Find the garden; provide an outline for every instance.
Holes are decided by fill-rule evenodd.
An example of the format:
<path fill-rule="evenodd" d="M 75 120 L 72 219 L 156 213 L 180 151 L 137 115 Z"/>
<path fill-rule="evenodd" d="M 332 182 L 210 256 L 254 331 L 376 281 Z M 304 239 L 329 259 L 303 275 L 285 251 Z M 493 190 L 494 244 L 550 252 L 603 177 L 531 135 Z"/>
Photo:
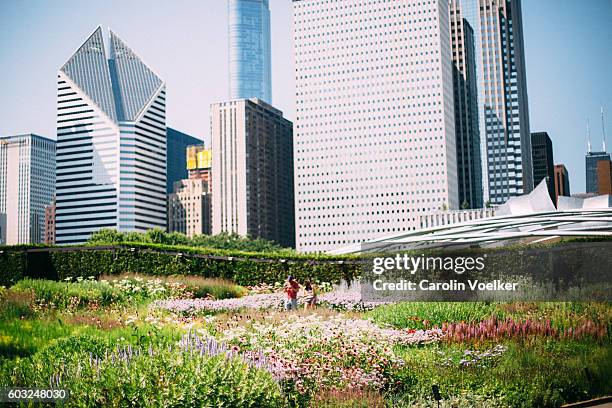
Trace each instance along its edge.
<path fill-rule="evenodd" d="M 362 301 L 354 285 L 338 284 L 342 274 L 321 280 L 316 273 L 322 266 L 312 266 L 312 277 L 319 291 L 319 306 L 305 310 L 300 300 L 298 311 L 285 311 L 281 279 L 249 280 L 190 273 L 146 274 L 129 269 L 106 271 L 98 262 L 99 272 L 89 276 L 60 273 L 56 279 L 20 276 L 0 289 L 0 387 L 59 388 L 69 390 L 69 398 L 57 406 L 274 407 L 437 407 L 431 386 L 438 387 L 442 407 L 557 407 L 564 404 L 609 395 L 612 389 L 611 304 L 590 302 L 490 303 L 478 302 L 413 302 L 382 304 Z M 309 269 L 300 266 L 303 277 Z"/>

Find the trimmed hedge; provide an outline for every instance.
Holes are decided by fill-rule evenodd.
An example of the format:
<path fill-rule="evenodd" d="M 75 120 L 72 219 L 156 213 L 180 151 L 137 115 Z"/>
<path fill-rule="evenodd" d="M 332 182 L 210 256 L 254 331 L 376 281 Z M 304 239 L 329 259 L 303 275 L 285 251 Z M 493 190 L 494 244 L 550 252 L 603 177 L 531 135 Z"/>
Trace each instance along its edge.
<path fill-rule="evenodd" d="M 102 274 L 136 273 L 154 275 L 171 275 L 176 274 L 197 275 L 209 278 L 224 278 L 229 279 L 240 285 L 252 285 L 263 283 L 283 282 L 289 274 L 294 275 L 299 280 L 311 279 L 335 283 L 343 279 L 351 281 L 354 277 L 361 275 L 362 267 L 358 261 L 359 257 L 354 255 L 336 256 L 310 254 L 306 255 L 269 252 L 261 253 L 234 251 L 197 247 L 175 246 L 147 243 L 131 243 L 127 242 L 106 247 L 100 249 L 90 245 L 88 250 L 73 250 L 61 247 L 48 247 L 50 251 L 34 252 L 28 250 L 46 248 L 40 245 L 28 245 L 0 247 L 0 285 L 10 286 L 25 277 L 61 280 L 70 277 L 97 277 Z M 567 239 L 555 243 L 531 245 L 516 245 L 492 249 L 460 249 L 461 254 L 520 250 L 530 248 L 553 248 L 572 243 L 610 241 L 611 237 Z M 451 254 L 439 249 L 406 251 L 415 255 Z M 512 257 L 508 262 L 516 262 L 516 258 Z"/>
<path fill-rule="evenodd" d="M 0 254 L 0 285 L 10 286 L 25 277 L 62 280 L 68 277 L 97 277 L 103 274 L 112 274 L 135 273 L 153 275 L 169 275 L 178 274 L 202 276 L 208 278 L 222 278 L 229 279 L 240 285 L 252 285 L 263 283 L 283 282 L 290 273 L 298 279 L 315 279 L 321 281 L 338 282 L 343 279 L 350 280 L 360 274 L 360 265 L 349 261 L 357 258 L 351 257 L 307 256 L 287 256 L 271 253 L 254 253 L 162 245 L 156 244 L 130 243 L 115 246 L 111 249 L 101 249 L 62 251 L 26 252 L 25 248 L 5 248 L 4 253 Z M 195 255 L 206 255 L 220 258 L 195 257 Z"/>

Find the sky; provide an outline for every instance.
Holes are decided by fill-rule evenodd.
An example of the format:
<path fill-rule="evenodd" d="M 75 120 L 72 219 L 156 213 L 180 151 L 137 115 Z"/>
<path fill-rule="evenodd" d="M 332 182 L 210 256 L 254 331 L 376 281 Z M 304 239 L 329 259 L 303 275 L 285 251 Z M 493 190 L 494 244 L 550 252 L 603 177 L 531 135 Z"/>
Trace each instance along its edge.
<path fill-rule="evenodd" d="M 55 139 L 56 125 L 56 72 L 98 25 L 110 27 L 167 83 L 167 125 L 209 142 L 209 105 L 228 98 L 227 0 L 116 0 L 94 1 L 68 0 L 1 0 L 0 8 L 0 135 L 35 133 Z M 593 148 L 601 147 L 600 104 L 605 108 L 609 150 L 612 150 L 612 0 L 522 0 L 525 49 L 531 131 L 547 131 L 553 141 L 555 163 L 564 163 L 569 170 L 572 194 L 585 190 L 584 157 L 586 150 L 586 119 L 590 118 Z M 295 112 L 292 52 L 292 8 L 290 0 L 270 0 L 272 48 L 273 103 L 292 121 Z"/>

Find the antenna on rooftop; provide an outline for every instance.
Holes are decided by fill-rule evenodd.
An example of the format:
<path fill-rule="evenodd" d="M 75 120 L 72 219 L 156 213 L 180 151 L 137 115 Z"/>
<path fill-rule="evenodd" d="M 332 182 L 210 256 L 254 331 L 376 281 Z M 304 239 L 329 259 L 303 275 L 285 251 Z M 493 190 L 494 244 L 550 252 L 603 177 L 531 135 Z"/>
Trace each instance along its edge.
<path fill-rule="evenodd" d="M 603 105 L 601 105 L 601 114 L 602 134 L 602 140 L 603 152 L 606 152 L 606 140 L 605 127 L 604 112 Z"/>
<path fill-rule="evenodd" d="M 587 137 L 588 153 L 591 153 L 591 142 L 590 133 L 589 124 L 589 120 L 587 117 L 587 129 L 586 127 L 587 133 Z"/>

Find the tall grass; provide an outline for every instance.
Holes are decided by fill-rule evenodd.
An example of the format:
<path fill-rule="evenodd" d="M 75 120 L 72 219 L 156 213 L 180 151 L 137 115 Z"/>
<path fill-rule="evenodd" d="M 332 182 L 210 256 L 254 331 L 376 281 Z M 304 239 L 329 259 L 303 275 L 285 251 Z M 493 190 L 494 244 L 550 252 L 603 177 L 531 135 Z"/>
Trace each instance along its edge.
<path fill-rule="evenodd" d="M 123 301 L 125 298 L 120 291 L 105 284 L 100 282 L 89 280 L 85 280 L 75 283 L 36 279 L 23 279 L 14 285 L 10 290 L 16 292 L 29 292 L 34 293 L 36 300 L 40 306 L 55 309 L 74 309 L 84 307 L 93 307 L 106 306 Z"/>

